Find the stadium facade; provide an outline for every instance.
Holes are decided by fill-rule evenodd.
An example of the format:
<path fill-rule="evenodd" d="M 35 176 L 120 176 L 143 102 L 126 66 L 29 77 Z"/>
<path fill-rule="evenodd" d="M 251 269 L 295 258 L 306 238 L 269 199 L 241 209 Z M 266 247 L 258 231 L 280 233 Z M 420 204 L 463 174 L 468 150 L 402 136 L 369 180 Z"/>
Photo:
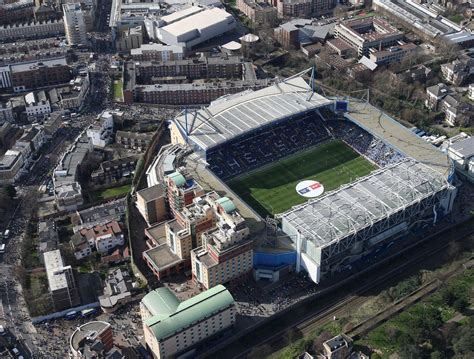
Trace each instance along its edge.
<path fill-rule="evenodd" d="M 349 101 L 349 105 L 317 95 L 302 77 L 294 77 L 261 90 L 246 92 L 219 99 L 206 108 L 191 112 L 185 111 L 171 122 L 171 137 L 174 144 L 188 144 L 215 176 L 225 181 L 327 140 L 340 139 L 379 168 L 370 174 L 274 216 L 296 254 L 294 265 L 297 271 L 305 271 L 316 284 L 331 274 L 358 269 L 372 264 L 388 254 L 400 249 L 403 240 L 420 238 L 424 229 L 437 223 L 452 210 L 457 190 L 449 181 L 451 170 L 447 157 L 436 148 L 418 138 L 410 131 L 369 104 Z M 237 196 L 229 189 L 230 197 Z"/>

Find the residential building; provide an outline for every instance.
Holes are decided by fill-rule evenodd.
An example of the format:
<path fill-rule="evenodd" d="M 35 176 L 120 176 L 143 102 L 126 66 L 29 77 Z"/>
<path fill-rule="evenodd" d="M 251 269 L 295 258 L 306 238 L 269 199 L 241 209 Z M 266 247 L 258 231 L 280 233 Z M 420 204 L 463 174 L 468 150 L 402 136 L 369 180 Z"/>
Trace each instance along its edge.
<path fill-rule="evenodd" d="M 126 210 L 125 198 L 121 198 L 116 200 L 107 202 L 107 203 L 96 206 L 79 211 L 77 211 L 71 215 L 71 219 L 74 226 L 73 230 L 76 232 L 83 228 L 88 228 L 100 224 L 104 224 L 113 221 L 113 220 L 120 221 L 124 219 Z"/>
<path fill-rule="evenodd" d="M 47 252 L 43 252 L 43 256 L 45 265 L 48 284 L 53 306 L 55 311 L 61 311 L 79 305 L 80 301 L 78 293 L 78 289 L 75 282 L 73 271 L 71 266 L 65 266 L 59 249 Z"/>
<path fill-rule="evenodd" d="M 385 50 L 377 51 L 370 51 L 370 60 L 377 64 L 379 66 L 383 65 L 386 66 L 395 63 L 400 63 L 406 58 L 415 54 L 418 50 L 418 46 L 412 43 L 403 43 L 399 45 L 392 46 Z"/>
<path fill-rule="evenodd" d="M 173 217 L 186 206 L 187 206 L 193 203 L 194 198 L 202 196 L 205 193 L 202 187 L 191 177 L 176 171 L 164 177 L 164 183 L 169 210 Z"/>
<path fill-rule="evenodd" d="M 22 137 L 15 142 L 15 147 L 19 146 L 30 147 L 31 153 L 36 152 L 41 148 L 44 143 L 46 138 L 46 134 L 43 128 L 38 126 L 39 127 L 33 127 L 25 131 Z"/>
<path fill-rule="evenodd" d="M 35 3 L 33 0 L 19 0 L 6 3 L 2 3 L 0 6 L 0 25 L 5 24 L 28 20 L 33 18 Z"/>
<path fill-rule="evenodd" d="M 136 205 L 140 213 L 147 223 L 150 226 L 158 222 L 164 221 L 167 217 L 167 207 L 166 203 L 165 192 L 161 183 L 153 186 L 137 191 Z"/>
<path fill-rule="evenodd" d="M 12 103 L 9 101 L 4 103 L 0 103 L 0 125 L 1 125 L 6 122 L 11 123 L 13 123 L 15 119 L 14 116 Z"/>
<path fill-rule="evenodd" d="M 134 61 L 164 61 L 162 62 L 177 60 L 182 60 L 185 56 L 185 48 L 181 46 L 175 45 L 151 44 L 143 44 L 138 48 L 133 49 L 129 52 L 131 56 Z"/>
<path fill-rule="evenodd" d="M 439 84 L 431 86 L 426 89 L 426 96 L 425 105 L 429 110 L 435 111 L 439 109 L 439 105 L 442 99 L 446 97 L 447 95 L 451 93 L 451 89 L 443 83 L 439 83 Z"/>
<path fill-rule="evenodd" d="M 276 6 L 279 17 L 297 17 L 308 18 L 311 16 L 313 0 L 276 0 Z"/>
<path fill-rule="evenodd" d="M 445 121 L 451 126 L 457 126 L 470 127 L 474 118 L 474 106 L 468 103 L 463 101 L 457 96 L 447 95 L 441 102 L 441 109 L 445 115 Z"/>
<path fill-rule="evenodd" d="M 137 76 L 137 82 L 141 84 L 153 83 L 158 79 L 162 79 L 175 77 L 181 79 L 186 79 L 191 80 L 209 78 L 241 78 L 243 74 L 243 69 L 244 59 L 239 56 L 217 56 L 213 57 L 201 56 L 203 57 L 178 60 L 158 61 L 143 61 L 135 64 Z"/>
<path fill-rule="evenodd" d="M 432 70 L 424 65 L 419 65 L 399 73 L 395 73 L 395 77 L 400 80 L 409 83 L 417 82 L 424 83 L 432 77 Z"/>
<path fill-rule="evenodd" d="M 90 79 L 88 70 L 82 70 L 77 77 L 69 82 L 69 86 L 61 88 L 59 91 L 55 90 L 58 95 L 59 105 L 62 109 L 67 110 L 81 110 L 85 104 L 85 100 L 89 92 L 90 84 Z"/>
<path fill-rule="evenodd" d="M 468 137 L 468 138 L 460 140 L 451 144 L 448 148 L 448 157 L 453 161 L 456 171 L 463 177 L 474 183 L 474 137 Z"/>
<path fill-rule="evenodd" d="M 48 116 L 51 112 L 51 105 L 44 91 L 40 91 L 36 93 L 32 92 L 25 95 L 25 107 L 27 116 L 30 120 L 43 119 Z"/>
<path fill-rule="evenodd" d="M 85 227 L 76 232 L 71 239 L 71 243 L 76 259 L 80 260 L 90 255 L 94 250 L 101 254 L 106 254 L 116 247 L 124 245 L 124 235 L 120 225 L 116 220 L 101 225 L 96 225 L 92 227 Z"/>
<path fill-rule="evenodd" d="M 356 50 L 359 56 L 368 56 L 371 48 L 381 50 L 388 47 L 397 45 L 399 41 L 403 39 L 404 34 L 385 20 L 377 17 L 373 17 L 369 18 L 344 21 L 337 24 L 334 30 L 336 37 L 344 41 Z"/>
<path fill-rule="evenodd" d="M 95 123 L 89 126 L 87 130 L 87 134 L 93 146 L 100 148 L 105 148 L 109 144 L 113 142 L 114 132 L 114 122 L 113 113 L 107 111 L 103 111 Z"/>
<path fill-rule="evenodd" d="M 80 3 L 67 3 L 63 5 L 63 16 L 65 32 L 67 41 L 69 45 L 80 45 L 78 44 L 87 45 L 87 30 L 84 15 Z"/>
<path fill-rule="evenodd" d="M 167 287 L 158 288 L 144 296 L 140 304 L 140 308 L 143 325 L 145 343 L 147 348 L 152 354 L 154 358 L 161 359 L 175 357 L 190 350 L 197 345 L 228 329 L 232 328 L 236 319 L 235 315 L 234 300 L 229 291 L 224 287 L 219 285 L 181 303 Z"/>
<path fill-rule="evenodd" d="M 352 351 L 353 344 L 353 340 L 348 336 L 344 334 L 340 334 L 328 340 L 323 343 L 323 352 L 324 358 L 331 359 L 344 359 L 349 358 Z"/>
<path fill-rule="evenodd" d="M 196 105 L 207 104 L 222 96 L 233 94 L 248 90 L 258 90 L 268 86 L 268 79 L 260 79 L 262 80 L 244 81 L 233 81 L 207 82 L 192 83 L 148 85 L 136 86 L 134 90 L 135 101 L 144 103 L 176 105 Z"/>
<path fill-rule="evenodd" d="M 312 8 L 312 14 L 318 16 L 330 13 L 335 6 L 336 8 L 337 2 L 336 0 L 313 0 L 311 10 Z"/>
<path fill-rule="evenodd" d="M 442 64 L 441 67 L 441 71 L 443 76 L 446 81 L 454 85 L 459 86 L 463 84 L 470 76 L 474 74 L 474 59 L 471 58 L 467 59 L 457 59 L 450 63 Z"/>
<path fill-rule="evenodd" d="M 258 2 L 254 0 L 237 0 L 237 8 L 251 20 L 252 22 L 260 24 L 272 24 L 276 23 L 277 19 L 278 13 L 277 9 L 270 4 L 265 2 Z"/>
<path fill-rule="evenodd" d="M 30 89 L 38 89 L 44 87 L 53 86 L 70 82 L 71 74 L 70 68 L 67 64 L 66 59 L 63 55 L 63 57 L 53 58 L 40 61 L 29 61 L 8 65 L 0 69 L 0 78 L 3 76 L 3 81 L 4 87 L 10 87 L 16 92 L 24 91 Z M 0 85 L 3 82 L 0 79 Z"/>
<path fill-rule="evenodd" d="M 0 26 L 0 41 L 14 41 L 22 39 L 27 39 L 47 37 L 61 36 L 65 34 L 65 30 L 63 20 L 57 20 L 37 21 L 26 23 L 18 23 Z"/>
<path fill-rule="evenodd" d="M 115 359 L 124 358 L 118 348 L 114 346 L 114 341 L 112 327 L 109 323 L 102 321 L 91 321 L 77 327 L 74 331 L 69 340 L 69 350 L 73 359 L 101 358 L 108 359 Z"/>
<path fill-rule="evenodd" d="M 20 178 L 24 171 L 24 167 L 27 161 L 26 149 L 22 148 L 23 149 L 13 149 L 7 150 L 5 154 L 0 157 L 0 185 L 6 185 L 13 184 Z"/>
<path fill-rule="evenodd" d="M 101 162 L 99 169 L 92 172 L 91 177 L 91 182 L 97 185 L 110 184 L 119 182 L 123 180 L 130 179 L 132 178 L 138 161 L 140 157 L 137 155 L 133 155 L 108 161 Z"/>
<path fill-rule="evenodd" d="M 207 195 L 210 198 L 209 203 L 212 207 L 216 216 L 215 227 L 205 232 L 201 235 L 202 245 L 191 252 L 191 260 L 193 280 L 204 288 L 209 289 L 216 285 L 233 282 L 251 274 L 253 267 L 253 256 L 252 241 L 248 238 L 249 230 L 244 219 L 237 210 L 234 204 L 229 198 L 225 197 L 220 198 L 214 191 Z"/>
<path fill-rule="evenodd" d="M 121 268 L 110 269 L 105 281 L 105 285 L 103 293 L 104 294 L 98 297 L 101 308 L 104 313 L 112 313 L 132 300 L 133 296 L 132 295 L 135 290 L 137 284 L 134 279 L 126 269 Z"/>
<path fill-rule="evenodd" d="M 220 8 L 215 7 L 208 9 L 194 6 L 184 10 L 176 12 L 170 15 L 164 16 L 160 19 L 167 25 L 156 29 L 157 38 L 163 43 L 167 45 L 179 45 L 189 49 L 211 39 L 222 35 L 235 29 L 236 22 L 232 15 Z"/>
<path fill-rule="evenodd" d="M 146 133 L 148 132 L 143 133 L 127 131 L 122 131 L 120 130 L 116 132 L 115 141 L 117 144 L 122 146 L 126 148 L 135 149 L 142 151 L 146 150 L 149 145 L 153 139 L 154 133 Z"/>
<path fill-rule="evenodd" d="M 126 28 L 119 32 L 117 37 L 115 41 L 115 47 L 118 52 L 129 52 L 134 49 L 140 48 L 143 43 L 143 31 L 141 26 Z"/>

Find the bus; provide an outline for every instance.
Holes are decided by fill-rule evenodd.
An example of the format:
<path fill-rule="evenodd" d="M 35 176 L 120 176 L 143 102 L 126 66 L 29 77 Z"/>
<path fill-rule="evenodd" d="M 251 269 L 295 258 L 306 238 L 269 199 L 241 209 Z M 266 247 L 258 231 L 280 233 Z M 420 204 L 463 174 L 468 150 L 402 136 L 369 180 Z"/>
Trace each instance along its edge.
<path fill-rule="evenodd" d="M 85 309 L 80 312 L 82 313 L 80 313 L 83 318 L 91 316 L 97 313 L 97 308 L 88 308 L 90 309 Z"/>

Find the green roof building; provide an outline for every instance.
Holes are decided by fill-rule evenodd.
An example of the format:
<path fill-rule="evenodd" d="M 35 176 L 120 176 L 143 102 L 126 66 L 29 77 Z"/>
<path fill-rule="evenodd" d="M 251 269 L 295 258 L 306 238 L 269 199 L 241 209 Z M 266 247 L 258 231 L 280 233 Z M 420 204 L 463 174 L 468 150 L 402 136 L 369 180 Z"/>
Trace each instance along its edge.
<path fill-rule="evenodd" d="M 149 293 L 142 299 L 141 310 L 145 340 L 149 349 L 156 358 L 167 358 L 191 350 L 199 343 L 231 327 L 235 322 L 235 316 L 234 299 L 228 290 L 223 285 L 218 285 L 187 300 L 180 302 L 170 289 L 165 287 L 159 288 Z"/>

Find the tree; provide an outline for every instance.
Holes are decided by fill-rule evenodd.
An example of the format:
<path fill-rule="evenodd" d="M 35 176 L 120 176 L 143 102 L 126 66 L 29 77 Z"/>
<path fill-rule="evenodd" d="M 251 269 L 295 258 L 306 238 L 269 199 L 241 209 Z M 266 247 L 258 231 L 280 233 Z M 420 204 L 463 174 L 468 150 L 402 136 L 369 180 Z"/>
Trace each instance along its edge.
<path fill-rule="evenodd" d="M 403 359 L 419 359 L 423 357 L 423 352 L 421 348 L 419 346 L 415 345 L 408 345 L 401 347 L 401 348 L 398 352 L 400 358 Z"/>
<path fill-rule="evenodd" d="M 431 359 L 444 359 L 446 356 L 441 352 L 439 351 L 435 351 L 431 353 L 430 358 Z"/>
<path fill-rule="evenodd" d="M 314 353 L 317 353 L 322 351 L 323 349 L 323 343 L 333 337 L 329 332 L 325 331 L 323 331 L 320 335 L 315 338 L 312 344 L 312 346 L 311 348 Z"/>
<path fill-rule="evenodd" d="M 14 186 L 13 185 L 9 185 L 5 187 L 5 191 L 8 196 L 12 199 L 16 196 L 16 190 Z"/>
<path fill-rule="evenodd" d="M 270 346 L 271 345 L 265 344 L 261 346 L 254 347 L 248 355 L 248 358 L 253 359 L 259 359 L 264 358 L 269 355 L 272 351 L 272 350 Z"/>

